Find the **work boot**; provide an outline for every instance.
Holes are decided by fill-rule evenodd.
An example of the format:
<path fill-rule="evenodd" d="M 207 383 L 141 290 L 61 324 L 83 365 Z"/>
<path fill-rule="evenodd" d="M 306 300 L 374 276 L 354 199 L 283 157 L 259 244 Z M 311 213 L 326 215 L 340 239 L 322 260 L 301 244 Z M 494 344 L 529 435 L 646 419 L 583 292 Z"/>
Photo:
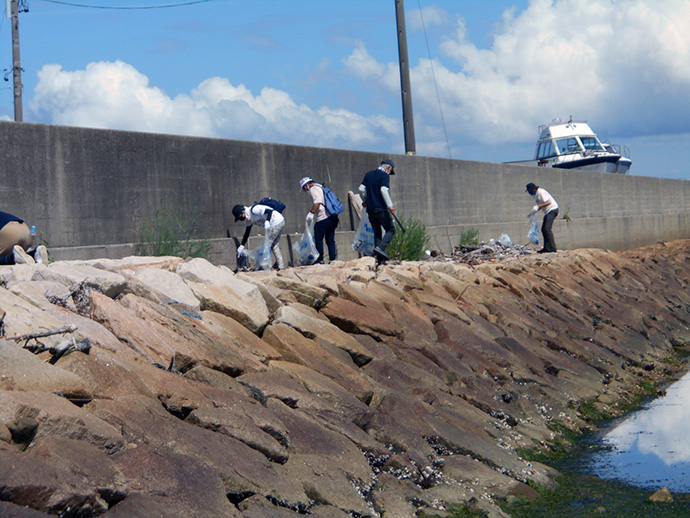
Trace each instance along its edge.
<path fill-rule="evenodd" d="M 390 259 L 388 255 L 379 247 L 375 247 L 374 249 L 374 253 L 377 258 L 380 262 L 387 261 Z"/>

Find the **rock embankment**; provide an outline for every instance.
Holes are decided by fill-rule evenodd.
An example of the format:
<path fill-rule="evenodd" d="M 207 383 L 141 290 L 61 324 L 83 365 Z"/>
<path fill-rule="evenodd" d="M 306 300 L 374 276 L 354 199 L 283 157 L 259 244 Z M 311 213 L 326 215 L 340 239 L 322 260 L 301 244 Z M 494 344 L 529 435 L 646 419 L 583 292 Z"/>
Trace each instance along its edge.
<path fill-rule="evenodd" d="M 413 517 L 418 510 L 441 516 L 449 505 L 468 501 L 496 517 L 505 516 L 495 502 L 512 494 L 533 495 L 528 481 L 552 487 L 556 473 L 548 467 L 522 459 L 517 452 L 551 442 L 560 426 L 580 430 L 588 425 L 579 410 L 583 401 L 614 413 L 617 403 L 639 390 L 640 381 L 663 381 L 674 371 L 667 359 L 690 341 L 689 318 L 690 241 L 679 241 L 623 253 L 587 249 L 471 266 L 440 260 L 373 268 L 370 258 L 331 266 L 238 274 L 200 259 L 142 258 L 13 266 L 0 269 L 3 338 L 0 342 L 0 515 L 19 517 L 262 517 Z"/>

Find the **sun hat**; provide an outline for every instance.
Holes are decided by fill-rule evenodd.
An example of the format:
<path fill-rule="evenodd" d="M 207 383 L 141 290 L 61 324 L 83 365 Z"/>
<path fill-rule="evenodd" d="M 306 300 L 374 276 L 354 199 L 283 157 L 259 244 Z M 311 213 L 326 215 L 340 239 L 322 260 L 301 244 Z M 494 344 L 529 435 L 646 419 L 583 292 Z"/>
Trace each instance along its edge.
<path fill-rule="evenodd" d="M 305 188 L 303 187 L 309 183 L 313 182 L 313 180 L 312 178 L 307 176 L 308 177 L 303 177 L 300 181 L 300 191 L 301 191 Z"/>

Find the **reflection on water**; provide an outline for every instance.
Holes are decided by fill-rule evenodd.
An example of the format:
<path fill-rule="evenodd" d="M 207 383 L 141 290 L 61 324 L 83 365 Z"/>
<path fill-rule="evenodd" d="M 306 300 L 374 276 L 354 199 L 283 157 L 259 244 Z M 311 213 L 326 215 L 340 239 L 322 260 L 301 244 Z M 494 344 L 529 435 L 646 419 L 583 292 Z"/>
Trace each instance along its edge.
<path fill-rule="evenodd" d="M 604 436 L 603 442 L 606 449 L 597 453 L 592 460 L 592 469 L 597 476 L 607 479 L 615 478 L 624 480 L 634 485 L 654 488 L 667 487 L 672 491 L 690 493 L 690 372 L 668 389 L 667 395 L 654 401 L 626 419 Z"/>

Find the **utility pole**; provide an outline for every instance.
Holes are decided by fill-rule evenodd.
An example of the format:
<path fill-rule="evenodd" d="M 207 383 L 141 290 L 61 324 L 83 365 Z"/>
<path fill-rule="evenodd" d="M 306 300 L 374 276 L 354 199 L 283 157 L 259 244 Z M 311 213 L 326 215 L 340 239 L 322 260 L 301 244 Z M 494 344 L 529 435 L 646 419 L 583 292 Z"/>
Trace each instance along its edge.
<path fill-rule="evenodd" d="M 10 0 L 11 8 L 12 39 L 13 55 L 13 79 L 14 101 L 14 118 L 16 122 L 23 122 L 22 95 L 21 67 L 20 58 L 19 33 L 19 0 Z"/>
<path fill-rule="evenodd" d="M 406 33 L 404 5 L 403 0 L 395 0 L 399 55 L 403 116 L 405 146 L 406 154 L 416 154 L 416 149 L 414 125 L 410 80 Z"/>

